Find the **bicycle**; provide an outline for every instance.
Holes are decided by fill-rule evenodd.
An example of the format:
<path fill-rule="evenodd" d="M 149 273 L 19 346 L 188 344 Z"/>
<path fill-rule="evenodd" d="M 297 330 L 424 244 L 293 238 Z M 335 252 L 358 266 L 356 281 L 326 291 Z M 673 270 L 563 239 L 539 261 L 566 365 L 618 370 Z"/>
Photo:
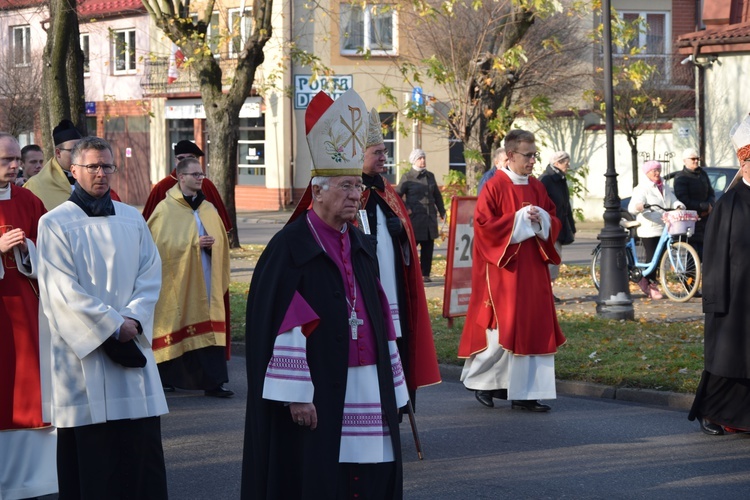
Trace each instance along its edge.
<path fill-rule="evenodd" d="M 636 221 L 627 221 L 623 219 L 620 224 L 629 231 L 630 235 L 626 244 L 626 251 L 629 280 L 637 284 L 643 277 L 652 273 L 659 266 L 661 284 L 664 291 L 669 299 L 678 302 L 685 302 L 694 296 L 699 289 L 701 277 L 701 266 L 700 259 L 695 249 L 686 241 L 692 234 L 693 227 L 688 226 L 687 231 L 679 234 L 670 234 L 670 225 L 666 223 L 651 262 L 642 262 L 643 254 L 638 248 L 635 230 L 641 224 Z M 600 275 L 601 243 L 592 251 L 591 276 L 595 286 L 599 290 Z M 665 209 L 658 205 L 651 205 L 645 204 L 644 209 L 653 207 L 669 212 L 675 209 Z"/>

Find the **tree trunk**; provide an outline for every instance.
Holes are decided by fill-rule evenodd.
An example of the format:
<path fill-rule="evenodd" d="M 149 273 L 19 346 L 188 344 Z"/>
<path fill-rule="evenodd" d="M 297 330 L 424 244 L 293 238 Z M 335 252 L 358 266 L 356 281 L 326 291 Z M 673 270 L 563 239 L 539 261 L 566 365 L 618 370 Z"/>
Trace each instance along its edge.
<path fill-rule="evenodd" d="M 235 198 L 235 188 L 237 176 L 237 148 L 239 121 L 239 109 L 229 109 L 228 99 L 220 98 L 224 103 L 215 102 L 215 97 L 203 94 L 204 109 L 206 110 L 206 121 L 210 142 L 210 178 L 217 188 L 227 209 L 233 229 L 230 234 L 230 248 L 239 248 Z"/>
<path fill-rule="evenodd" d="M 49 0 L 50 18 L 51 20 L 47 34 L 47 41 L 44 51 L 43 90 L 43 103 L 41 113 L 41 119 L 45 157 L 52 157 L 54 149 L 51 131 L 62 119 L 72 119 L 78 126 L 83 123 L 85 116 L 83 97 L 83 57 L 80 48 L 76 0 Z"/>
<path fill-rule="evenodd" d="M 635 188 L 639 181 L 639 171 L 638 156 L 637 137 L 627 138 L 631 148 L 631 157 L 632 179 L 633 188 Z"/>

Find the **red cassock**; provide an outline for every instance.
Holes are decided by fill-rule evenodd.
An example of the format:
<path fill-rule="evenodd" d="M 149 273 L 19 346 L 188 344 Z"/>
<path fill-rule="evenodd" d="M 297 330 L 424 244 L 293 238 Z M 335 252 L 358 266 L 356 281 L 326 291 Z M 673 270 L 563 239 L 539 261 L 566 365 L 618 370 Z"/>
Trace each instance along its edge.
<path fill-rule="evenodd" d="M 148 221 L 156 207 L 161 201 L 165 199 L 167 191 L 177 184 L 176 169 L 173 170 L 170 175 L 158 182 L 152 189 L 147 200 L 142 212 L 143 217 Z M 215 206 L 228 234 L 231 231 L 232 227 L 226 208 L 216 187 L 208 178 L 204 178 L 201 186 L 201 190 L 208 201 Z M 231 331 L 229 291 L 228 290 L 224 297 L 225 315 L 227 328 L 226 337 L 226 357 L 230 360 L 231 348 Z"/>
<path fill-rule="evenodd" d="M 42 420 L 40 375 L 39 371 L 38 288 L 36 280 L 31 279 L 18 271 L 13 250 L 1 256 L 5 274 L 0 281 L 0 355 L 0 430 L 34 428 L 47 426 Z M 0 200 L 0 226 L 11 226 L 10 229 L 20 228 L 31 241 L 36 242 L 38 220 L 46 211 L 42 202 L 32 192 L 11 183 L 11 200 Z"/>
<path fill-rule="evenodd" d="M 555 213 L 555 206 L 548 196 L 544 185 L 535 178 L 529 178 L 529 185 L 514 185 L 507 175 L 499 171 L 484 187 L 475 209 L 472 278 L 472 291 L 458 353 L 460 358 L 467 358 L 487 348 L 487 328 L 498 328 L 500 343 L 504 349 L 518 355 L 539 355 L 552 354 L 566 341 L 558 324 L 547 264 L 560 264 L 560 258 L 553 246 L 562 225 Z M 550 234 L 546 241 L 536 236 L 515 244 L 510 244 L 516 211 L 529 204 L 541 207 L 551 215 Z"/>

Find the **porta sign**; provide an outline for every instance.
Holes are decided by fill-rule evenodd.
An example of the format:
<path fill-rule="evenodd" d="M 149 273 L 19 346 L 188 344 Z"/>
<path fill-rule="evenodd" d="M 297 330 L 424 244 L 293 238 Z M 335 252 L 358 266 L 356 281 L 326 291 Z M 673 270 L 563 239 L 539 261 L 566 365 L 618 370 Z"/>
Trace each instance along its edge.
<path fill-rule="evenodd" d="M 306 109 L 311 99 L 322 90 L 332 97 L 334 100 L 353 87 L 353 75 L 343 75 L 328 77 L 320 77 L 313 79 L 311 75 L 295 75 L 295 109 Z"/>

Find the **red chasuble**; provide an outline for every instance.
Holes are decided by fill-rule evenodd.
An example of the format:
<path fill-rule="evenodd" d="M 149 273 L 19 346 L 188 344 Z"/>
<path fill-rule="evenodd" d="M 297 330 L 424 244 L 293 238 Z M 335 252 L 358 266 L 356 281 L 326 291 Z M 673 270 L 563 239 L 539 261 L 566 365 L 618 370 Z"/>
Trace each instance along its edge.
<path fill-rule="evenodd" d="M 535 178 L 529 178 L 529 185 L 515 185 L 505 173 L 499 172 L 483 187 L 483 195 L 478 199 L 474 216 L 472 291 L 458 353 L 459 358 L 467 358 L 487 348 L 487 328 L 498 328 L 500 345 L 506 350 L 518 355 L 539 355 L 552 354 L 566 341 L 558 324 L 547 264 L 560 264 L 560 258 L 553 246 L 562 225 L 555 213 L 555 206 L 548 196 L 544 185 Z M 529 204 L 541 207 L 551 215 L 550 235 L 545 242 L 537 236 L 516 244 L 510 244 L 516 211 Z"/>
<path fill-rule="evenodd" d="M 150 217 L 158 204 L 166 198 L 166 194 L 173 186 L 177 184 L 176 169 L 173 169 L 170 175 L 158 182 L 152 189 L 143 209 L 142 214 L 147 221 Z M 229 216 L 219 193 L 215 186 L 208 178 L 204 178 L 201 186 L 201 190 L 208 201 L 215 206 L 222 221 L 227 233 L 231 231 L 232 227 Z M 228 290 L 224 297 L 226 333 L 226 359 L 230 359 L 231 349 L 231 326 L 229 293 Z"/>
<path fill-rule="evenodd" d="M 0 281 L 0 355 L 0 430 L 35 428 L 47 425 L 42 420 L 40 375 L 39 371 L 38 294 L 37 282 L 18 271 L 13 250 L 1 256 L 5 274 Z M 28 190 L 11 184 L 11 200 L 0 200 L 0 226 L 11 226 L 11 229 L 21 228 L 29 240 L 36 242 L 38 220 L 46 211 L 41 200 Z"/>

